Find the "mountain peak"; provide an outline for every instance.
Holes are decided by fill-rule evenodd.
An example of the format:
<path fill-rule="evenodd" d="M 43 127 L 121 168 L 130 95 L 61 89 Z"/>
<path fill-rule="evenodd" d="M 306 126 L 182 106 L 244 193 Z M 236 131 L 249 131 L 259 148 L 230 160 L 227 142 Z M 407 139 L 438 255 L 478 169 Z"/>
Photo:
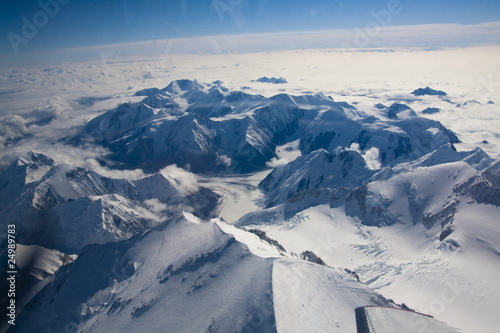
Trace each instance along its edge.
<path fill-rule="evenodd" d="M 286 79 L 284 77 L 280 77 L 278 78 L 274 77 L 268 78 L 267 75 L 256 80 L 255 81 L 263 83 L 281 84 L 288 83 Z"/>
<path fill-rule="evenodd" d="M 51 165 L 55 162 L 51 158 L 41 153 L 39 153 L 32 151 L 30 151 L 23 156 L 22 156 L 17 159 L 17 165 L 35 164 L 38 165 Z"/>
<path fill-rule="evenodd" d="M 439 90 L 435 90 L 427 86 L 426 88 L 419 88 L 413 91 L 412 94 L 416 96 L 431 95 L 443 96 L 447 95 L 447 93 L 443 91 Z"/>
<path fill-rule="evenodd" d="M 415 116 L 417 115 L 407 104 L 393 103 L 387 110 L 387 116 L 391 119 L 398 119 L 401 117 L 406 117 Z"/>
<path fill-rule="evenodd" d="M 164 91 L 170 92 L 171 93 L 180 94 L 184 92 L 195 90 L 205 90 L 205 88 L 195 79 L 196 80 L 183 79 L 179 79 L 181 80 L 176 80 L 171 82 L 168 86 L 162 89 Z"/>

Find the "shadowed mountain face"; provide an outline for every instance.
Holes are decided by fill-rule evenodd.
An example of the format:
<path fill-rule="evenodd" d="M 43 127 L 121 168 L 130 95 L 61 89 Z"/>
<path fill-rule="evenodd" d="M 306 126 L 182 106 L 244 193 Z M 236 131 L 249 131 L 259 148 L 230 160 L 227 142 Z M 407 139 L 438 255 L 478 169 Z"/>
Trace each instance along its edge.
<path fill-rule="evenodd" d="M 457 137 L 438 122 L 419 117 L 406 105 L 395 104 L 388 109 L 391 121 L 382 121 L 375 117 L 369 117 L 345 102 L 336 102 L 322 94 L 298 96 L 281 94 L 268 98 L 236 91 L 229 91 L 217 84 L 202 85 L 196 81 L 178 80 L 161 89 L 148 89 L 137 92 L 141 96 L 146 96 L 141 102 L 123 104 L 89 122 L 83 131 L 73 141 L 92 141 L 108 147 L 113 153 L 111 158 L 123 168 L 142 168 L 148 171 L 156 171 L 168 164 L 176 164 L 197 173 L 209 173 L 225 171 L 243 173 L 264 169 L 267 162 L 276 157 L 276 147 L 300 138 L 300 150 L 304 155 L 321 148 L 333 153 L 339 147 L 348 147 L 353 143 L 358 143 L 361 150 L 374 147 L 379 150 L 381 164 L 388 165 L 420 157 L 444 144 L 458 142 Z"/>

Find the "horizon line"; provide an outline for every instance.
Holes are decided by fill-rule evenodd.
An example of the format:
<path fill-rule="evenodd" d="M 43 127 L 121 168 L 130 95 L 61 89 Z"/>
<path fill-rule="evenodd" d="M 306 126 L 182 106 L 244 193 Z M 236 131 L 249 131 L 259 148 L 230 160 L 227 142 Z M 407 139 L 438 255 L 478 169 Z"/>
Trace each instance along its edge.
<path fill-rule="evenodd" d="M 487 22 L 476 24 L 446 23 L 410 25 L 386 26 L 371 20 L 364 28 L 343 29 L 282 31 L 274 32 L 212 35 L 148 40 L 48 49 L 36 51 L 27 51 L 22 54 L 0 56 L 5 62 L 6 67 L 16 66 L 23 62 L 31 62 L 35 59 L 43 63 L 45 59 L 51 62 L 61 60 L 65 62 L 79 62 L 111 58 L 123 58 L 188 54 L 216 54 L 250 52 L 285 51 L 312 49 L 339 49 L 348 51 L 352 50 L 390 48 L 440 48 L 500 45 L 500 21 Z"/>

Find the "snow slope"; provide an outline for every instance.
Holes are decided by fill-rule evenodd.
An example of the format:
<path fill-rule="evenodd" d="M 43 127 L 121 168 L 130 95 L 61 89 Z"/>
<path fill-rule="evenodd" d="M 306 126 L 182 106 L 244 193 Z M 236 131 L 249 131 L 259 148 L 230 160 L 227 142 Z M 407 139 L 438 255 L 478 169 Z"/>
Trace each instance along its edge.
<path fill-rule="evenodd" d="M 54 274 L 61 266 L 69 263 L 76 259 L 77 255 L 68 255 L 55 250 L 51 250 L 35 245 L 30 245 L 26 246 L 21 244 L 16 244 L 16 250 L 15 255 L 17 267 L 22 270 L 28 268 L 30 269 L 29 274 L 38 280 L 42 280 Z"/>
<path fill-rule="evenodd" d="M 7 168 L 0 173 L 0 210 L 4 210 L 12 197 L 16 197 L 20 195 L 23 187 L 31 182 L 38 181 L 53 166 L 54 162 L 51 158 L 42 154 L 31 152 L 26 155 L 17 159 Z"/>
<path fill-rule="evenodd" d="M 485 332 L 494 332 L 498 321 L 494 303 L 500 297 L 495 278 L 499 273 L 498 241 L 500 230 L 496 222 L 499 211 L 498 196 L 498 162 L 479 151 L 461 153 L 443 148 L 441 152 L 425 156 L 415 162 L 399 165 L 391 169 L 386 168 L 366 181 L 364 185 L 354 188 L 313 188 L 299 191 L 283 203 L 245 215 L 235 224 L 246 229 L 259 229 L 280 243 L 287 251 L 297 253 L 310 249 L 330 266 L 346 268 L 357 273 L 361 281 L 397 302 L 403 302 L 418 311 L 430 314 L 452 326 L 471 333 L 478 329 Z M 462 161 L 446 162 L 459 157 Z"/>
<path fill-rule="evenodd" d="M 415 332 L 447 332 L 452 333 L 457 331 L 436 320 L 431 317 L 410 311 L 380 307 L 365 307 L 360 309 L 365 322 L 363 328 L 367 331 L 361 330 L 358 325 L 358 332 L 384 332 L 389 333 L 406 332 L 410 333 Z"/>
<path fill-rule="evenodd" d="M 203 187 L 193 187 L 190 192 L 186 192 L 187 187 L 172 178 L 168 179 L 161 172 L 135 180 L 107 178 L 87 169 L 61 164 L 46 167 L 47 172 L 38 180 L 27 183 L 25 181 L 27 170 L 34 169 L 38 170 L 43 169 L 39 161 L 51 165 L 51 159 L 38 153 L 38 159 L 29 163 L 14 163 L 0 175 L 5 184 L 0 190 L 0 195 L 3 199 L 0 211 L 3 225 L 16 224 L 19 234 L 16 241 L 26 244 L 35 244 L 72 253 L 79 251 L 83 246 L 95 242 L 102 243 L 131 237 L 157 225 L 168 217 L 183 211 L 191 211 L 204 218 L 211 218 L 215 212 L 219 195 Z"/>
<path fill-rule="evenodd" d="M 335 154 L 329 153 L 323 149 L 319 149 L 286 165 L 277 167 L 259 184 L 259 188 L 263 190 L 269 202 L 268 206 L 283 202 L 289 199 L 298 192 L 312 188 L 356 187 L 372 176 L 375 172 L 368 168 L 365 161 L 361 155 L 356 151 L 348 150 Z"/>
<path fill-rule="evenodd" d="M 91 331 L 152 332 L 176 331 L 193 332 L 249 331 L 270 332 L 280 331 L 295 332 L 326 329 L 333 332 L 351 331 L 355 327 L 354 308 L 361 304 L 390 305 L 389 301 L 345 274 L 331 268 L 280 256 L 259 256 L 253 253 L 243 240 L 268 250 L 271 245 L 250 235 L 240 235 L 236 238 L 222 229 L 219 222 L 203 222 L 189 214 L 172 219 L 142 235 L 121 242 L 87 246 L 73 263 L 58 271 L 51 280 L 26 306 L 21 312 L 15 332 L 74 329 L 83 332 Z"/>

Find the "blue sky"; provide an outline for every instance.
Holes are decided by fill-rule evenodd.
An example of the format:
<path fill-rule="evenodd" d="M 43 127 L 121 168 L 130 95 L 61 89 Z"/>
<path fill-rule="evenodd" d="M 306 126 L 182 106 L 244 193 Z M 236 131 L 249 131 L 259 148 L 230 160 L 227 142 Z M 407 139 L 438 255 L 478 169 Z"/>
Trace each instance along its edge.
<path fill-rule="evenodd" d="M 500 21 L 500 0 L 443 0 L 362 0 L 358 1 L 254 0 L 208 0 L 204 1 L 182 0 L 146 0 L 142 1 L 120 0 L 111 1 L 107 0 L 61 0 L 56 13 L 51 15 L 40 14 L 43 10 L 38 1 L 31 0 L 13 1 L 1 0 L 0 11 L 0 56 L 14 56 L 17 47 L 18 53 L 35 52 L 51 49 L 175 38 L 183 38 L 197 36 L 279 32 L 284 31 L 306 31 L 361 28 L 374 19 L 373 12 L 387 11 L 392 1 L 401 10 L 391 16 L 387 26 L 399 26 L 444 23 L 475 24 L 487 22 Z M 40 26 L 34 36 L 24 37 L 22 29 L 26 21 L 33 23 L 37 18 Z M 41 3 L 57 3 L 56 0 L 40 0 Z"/>

